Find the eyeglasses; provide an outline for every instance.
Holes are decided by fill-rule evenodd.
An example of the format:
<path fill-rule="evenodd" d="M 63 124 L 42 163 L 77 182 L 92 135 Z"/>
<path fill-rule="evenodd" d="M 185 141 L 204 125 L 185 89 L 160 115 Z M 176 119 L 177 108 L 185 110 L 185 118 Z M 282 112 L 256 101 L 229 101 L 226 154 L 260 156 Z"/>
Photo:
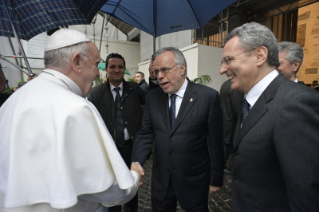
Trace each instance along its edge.
<path fill-rule="evenodd" d="M 170 73 L 168 72 L 178 64 L 173 65 L 175 66 L 169 67 L 164 67 L 159 70 L 155 70 L 153 71 L 153 75 L 156 77 L 158 77 L 159 72 L 160 72 L 164 75 L 167 75 L 165 74 Z"/>
<path fill-rule="evenodd" d="M 235 58 L 235 57 L 248 52 L 254 50 L 258 48 L 258 47 L 254 48 L 253 48 L 238 54 L 234 56 L 228 56 L 224 57 L 221 61 L 221 67 L 223 64 L 228 65 L 229 65 L 230 61 L 234 60 Z"/>

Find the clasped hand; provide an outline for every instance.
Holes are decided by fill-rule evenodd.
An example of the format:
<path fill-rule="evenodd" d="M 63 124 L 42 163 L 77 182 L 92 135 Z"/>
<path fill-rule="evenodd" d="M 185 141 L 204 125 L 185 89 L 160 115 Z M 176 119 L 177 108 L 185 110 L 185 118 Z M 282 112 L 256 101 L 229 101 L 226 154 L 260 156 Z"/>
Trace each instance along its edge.
<path fill-rule="evenodd" d="M 144 174 L 145 176 L 144 170 L 140 164 L 135 162 L 132 162 L 131 166 L 131 170 L 134 171 L 136 171 L 139 175 L 140 178 L 139 187 L 143 184 L 143 180 Z"/>

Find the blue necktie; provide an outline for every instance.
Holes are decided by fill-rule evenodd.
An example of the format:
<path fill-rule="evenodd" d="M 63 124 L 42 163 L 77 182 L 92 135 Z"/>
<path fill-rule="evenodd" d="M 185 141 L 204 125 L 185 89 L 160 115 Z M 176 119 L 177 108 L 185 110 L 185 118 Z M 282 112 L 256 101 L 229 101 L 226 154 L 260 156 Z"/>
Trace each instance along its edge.
<path fill-rule="evenodd" d="M 173 94 L 170 96 L 171 100 L 171 105 L 169 110 L 170 114 L 170 124 L 172 130 L 175 124 L 175 120 L 176 108 L 175 102 L 177 95 L 175 94 Z"/>
<path fill-rule="evenodd" d="M 241 121 L 242 125 L 248 115 L 250 109 L 250 105 L 247 101 L 246 98 L 245 98 L 242 104 L 242 123 Z"/>

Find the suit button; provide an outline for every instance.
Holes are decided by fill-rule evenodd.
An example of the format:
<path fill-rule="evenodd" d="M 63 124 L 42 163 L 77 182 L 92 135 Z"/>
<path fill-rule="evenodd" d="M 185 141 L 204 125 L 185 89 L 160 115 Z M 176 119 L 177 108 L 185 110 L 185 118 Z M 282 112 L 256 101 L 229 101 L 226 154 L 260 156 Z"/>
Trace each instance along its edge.
<path fill-rule="evenodd" d="M 232 156 L 236 156 L 237 154 L 237 152 L 233 152 L 232 155 Z"/>
<path fill-rule="evenodd" d="M 123 109 L 123 107 L 120 107 L 120 109 Z"/>
<path fill-rule="evenodd" d="M 169 155 L 172 155 L 172 152 L 169 152 Z"/>
<path fill-rule="evenodd" d="M 232 179 L 235 180 L 236 178 L 235 174 L 234 176 L 233 174 Z"/>
<path fill-rule="evenodd" d="M 128 123 L 129 122 L 125 122 L 126 126 Z"/>
<path fill-rule="evenodd" d="M 174 137 L 172 136 L 174 135 L 170 135 L 170 138 Z"/>

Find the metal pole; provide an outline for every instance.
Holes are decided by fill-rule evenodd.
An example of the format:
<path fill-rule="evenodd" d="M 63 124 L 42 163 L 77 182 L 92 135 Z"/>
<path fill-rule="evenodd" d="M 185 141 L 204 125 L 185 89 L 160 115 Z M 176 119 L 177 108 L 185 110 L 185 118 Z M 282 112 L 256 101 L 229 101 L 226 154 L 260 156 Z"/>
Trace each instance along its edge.
<path fill-rule="evenodd" d="M 101 52 L 101 48 L 102 38 L 104 28 L 105 18 L 106 15 L 103 13 L 103 17 L 102 30 L 101 34 L 100 39 L 99 52 Z"/>
<path fill-rule="evenodd" d="M 17 65 L 13 63 L 9 60 L 3 57 L 2 58 L 0 54 L 0 59 L 2 59 L 6 61 L 17 68 L 18 69 L 22 72 L 25 72 L 23 73 L 28 74 L 28 72 L 24 70 L 20 67 Z"/>
<path fill-rule="evenodd" d="M 153 54 L 155 54 L 156 50 L 156 35 L 157 37 L 156 32 L 156 23 L 157 19 L 156 21 L 157 17 L 157 0 L 153 0 Z"/>
<path fill-rule="evenodd" d="M 6 0 L 2 0 L 4 4 L 4 6 L 8 19 L 11 24 L 13 32 L 17 41 L 18 41 L 19 46 L 25 61 L 29 75 L 33 75 L 33 73 L 32 72 L 28 61 L 23 48 L 20 40 L 17 33 L 16 32 L 15 28 L 11 19 L 11 17 L 9 13 L 7 5 L 5 1 Z"/>
<path fill-rule="evenodd" d="M 108 29 L 107 25 L 105 25 L 106 35 L 106 54 L 108 54 Z"/>
<path fill-rule="evenodd" d="M 16 55 L 16 53 L 14 49 L 13 44 L 10 37 L 8 37 L 9 42 L 11 46 L 11 48 L 13 52 L 14 55 Z M 17 65 L 19 65 L 19 63 L 17 57 L 14 57 Z M 22 71 L 20 72 L 21 76 L 21 82 L 23 79 L 23 72 Z M 22 67 L 22 64 L 21 65 Z"/>

